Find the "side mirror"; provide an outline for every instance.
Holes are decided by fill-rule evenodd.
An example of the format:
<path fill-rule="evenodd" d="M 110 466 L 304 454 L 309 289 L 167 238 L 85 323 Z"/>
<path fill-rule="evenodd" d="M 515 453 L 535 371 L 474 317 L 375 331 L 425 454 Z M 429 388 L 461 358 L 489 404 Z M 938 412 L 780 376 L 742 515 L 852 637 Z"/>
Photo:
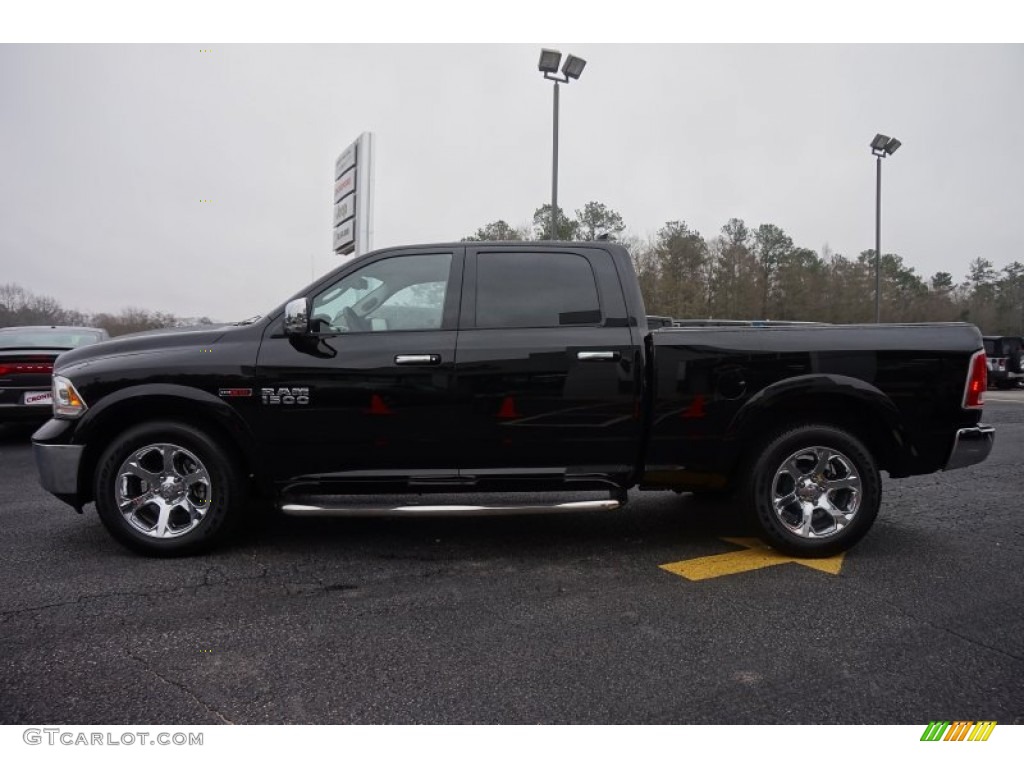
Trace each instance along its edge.
<path fill-rule="evenodd" d="M 308 301 L 305 297 L 290 301 L 285 307 L 284 320 L 284 330 L 287 335 L 306 335 L 309 331 Z"/>

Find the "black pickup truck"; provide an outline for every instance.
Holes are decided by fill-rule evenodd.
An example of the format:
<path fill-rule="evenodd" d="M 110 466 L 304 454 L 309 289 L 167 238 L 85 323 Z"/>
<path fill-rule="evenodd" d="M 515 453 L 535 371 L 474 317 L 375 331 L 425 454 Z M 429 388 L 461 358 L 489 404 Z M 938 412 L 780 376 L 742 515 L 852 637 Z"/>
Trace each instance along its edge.
<path fill-rule="evenodd" d="M 53 381 L 54 417 L 32 436 L 42 486 L 78 510 L 92 500 L 111 535 L 135 550 L 158 555 L 193 553 L 218 541 L 269 501 L 288 514 L 473 514 L 538 510 L 501 504 L 501 494 L 516 491 L 608 490 L 609 498 L 556 505 L 552 509 L 611 509 L 624 504 L 630 487 L 733 495 L 769 545 L 798 556 L 825 556 L 846 549 L 867 533 L 880 508 L 882 469 L 894 478 L 953 469 L 985 460 L 995 432 L 980 422 L 987 362 L 979 330 L 967 324 L 660 328 L 651 332 L 629 254 L 617 243 L 445 243 L 383 250 L 347 262 L 261 318 L 224 326 L 131 335 L 65 353 L 56 360 Z M 495 506 L 430 504 L 430 492 L 498 493 Z M 401 494 L 400 504 L 352 503 L 353 495 Z"/>

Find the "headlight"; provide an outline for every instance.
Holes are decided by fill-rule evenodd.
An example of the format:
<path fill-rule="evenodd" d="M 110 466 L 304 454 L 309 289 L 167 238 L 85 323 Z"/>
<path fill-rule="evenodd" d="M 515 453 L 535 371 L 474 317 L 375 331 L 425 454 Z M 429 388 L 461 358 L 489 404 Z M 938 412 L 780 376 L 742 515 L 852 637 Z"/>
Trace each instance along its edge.
<path fill-rule="evenodd" d="M 55 375 L 52 380 L 53 398 L 53 412 L 56 417 L 77 418 L 81 416 L 88 407 L 71 382 L 65 377 Z"/>

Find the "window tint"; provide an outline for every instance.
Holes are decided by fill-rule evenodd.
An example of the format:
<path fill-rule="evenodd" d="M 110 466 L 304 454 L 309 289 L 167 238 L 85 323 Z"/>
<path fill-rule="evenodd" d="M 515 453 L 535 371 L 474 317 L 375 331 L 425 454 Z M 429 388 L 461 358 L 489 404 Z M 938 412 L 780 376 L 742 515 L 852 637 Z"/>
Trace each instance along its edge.
<path fill-rule="evenodd" d="M 347 276 L 314 297 L 311 316 L 313 329 L 322 333 L 441 329 L 452 254 L 418 254 L 384 259 L 368 265 Z"/>
<path fill-rule="evenodd" d="M 596 324 L 602 321 L 596 283 L 588 261 L 579 255 L 555 253 L 480 253 L 477 262 L 476 326 L 483 328 L 508 327 L 553 327 L 578 324 Z"/>

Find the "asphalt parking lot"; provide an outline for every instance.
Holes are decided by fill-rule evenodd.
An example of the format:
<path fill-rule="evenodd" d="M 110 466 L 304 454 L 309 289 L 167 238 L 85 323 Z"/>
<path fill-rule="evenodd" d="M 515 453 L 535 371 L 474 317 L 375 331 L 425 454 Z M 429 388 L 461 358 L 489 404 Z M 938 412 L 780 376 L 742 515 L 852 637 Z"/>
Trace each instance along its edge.
<path fill-rule="evenodd" d="M 743 549 L 725 539 L 745 534 L 729 514 L 673 493 L 633 493 L 629 507 L 619 512 L 468 520 L 279 520 L 210 555 L 166 562 L 128 554 L 106 534 L 91 506 L 79 516 L 38 488 L 26 429 L 0 428 L 0 723 L 925 723 L 939 718 L 1024 723 L 1024 392 L 990 392 L 984 418 L 998 428 L 995 450 L 986 463 L 956 472 L 886 482 L 883 510 L 871 534 L 830 573 L 790 562 L 694 582 L 658 566 Z"/>

